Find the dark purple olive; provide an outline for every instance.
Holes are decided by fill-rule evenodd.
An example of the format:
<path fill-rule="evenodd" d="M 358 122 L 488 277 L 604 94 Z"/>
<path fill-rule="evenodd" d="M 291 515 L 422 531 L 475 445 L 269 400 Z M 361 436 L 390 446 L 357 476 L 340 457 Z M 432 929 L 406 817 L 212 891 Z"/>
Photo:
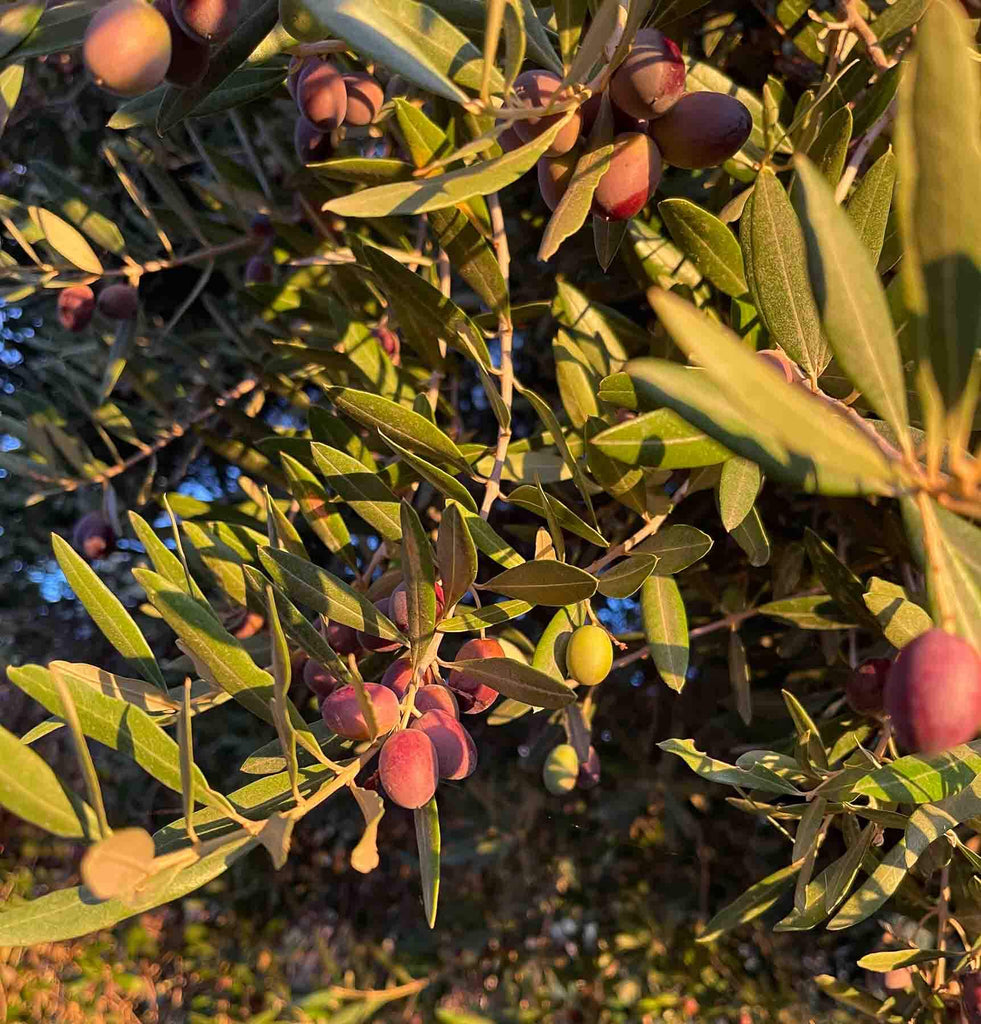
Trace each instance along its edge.
<path fill-rule="evenodd" d="M 721 93 L 701 91 L 685 94 L 664 115 L 650 122 L 649 131 L 667 164 L 687 169 L 697 169 L 720 165 L 739 151 L 752 132 L 752 118 L 748 109 L 737 98 Z"/>

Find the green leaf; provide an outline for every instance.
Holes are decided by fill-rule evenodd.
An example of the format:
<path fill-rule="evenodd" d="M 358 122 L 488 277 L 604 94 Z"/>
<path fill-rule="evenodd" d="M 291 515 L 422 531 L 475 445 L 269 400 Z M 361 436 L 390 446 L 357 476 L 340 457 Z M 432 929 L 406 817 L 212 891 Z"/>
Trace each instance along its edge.
<path fill-rule="evenodd" d="M 751 511 L 762 484 L 762 476 L 758 465 L 741 457 L 734 457 L 723 464 L 717 493 L 721 518 L 725 529 L 731 533 L 746 517 Z"/>
<path fill-rule="evenodd" d="M 781 183 L 771 169 L 765 168 L 759 174 L 748 211 L 751 252 L 744 252 L 753 301 L 772 337 L 815 381 L 828 364 L 831 354 L 822 332 L 818 312 L 807 276 L 807 262 L 803 235 L 792 205 Z"/>
<path fill-rule="evenodd" d="M 535 603 L 519 599 L 501 601 L 491 605 L 485 605 L 479 609 L 467 609 L 460 611 L 461 606 L 457 607 L 458 614 L 443 620 L 437 626 L 438 632 L 468 632 L 480 630 L 520 617 L 535 607 Z"/>
<path fill-rule="evenodd" d="M 17 736 L 0 726 L 0 805 L 17 816 L 53 834 L 67 838 L 84 838 L 91 840 L 99 835 L 98 823 L 91 808 L 67 788 L 41 756 L 20 741 Z"/>
<path fill-rule="evenodd" d="M 334 492 L 359 516 L 379 533 L 385 540 L 398 541 L 402 536 L 399 518 L 399 500 L 377 473 L 366 470 L 361 462 L 344 452 L 314 441 L 310 446 L 319 470 L 327 486 Z"/>
<path fill-rule="evenodd" d="M 672 338 L 692 360 L 703 365 L 710 378 L 729 400 L 765 432 L 770 432 L 793 453 L 820 466 L 827 465 L 840 474 L 843 463 L 856 485 L 870 490 L 893 489 L 898 471 L 885 460 L 876 444 L 846 418 L 829 415 L 827 408 L 803 388 L 777 387 L 773 370 L 750 352 L 732 332 L 712 322 L 687 302 L 670 293 L 654 290 L 647 296 Z"/>
<path fill-rule="evenodd" d="M 771 549 L 768 535 L 757 508 L 754 504 L 743 520 L 731 531 L 732 538 L 736 541 L 746 554 L 750 564 L 755 567 L 766 565 L 769 561 Z"/>
<path fill-rule="evenodd" d="M 673 524 L 659 531 L 651 537 L 643 541 L 633 549 L 632 554 L 653 554 L 659 559 L 655 570 L 658 575 L 670 575 L 679 572 L 705 557 L 713 546 L 713 540 L 709 535 L 694 527 L 682 524 Z"/>
<path fill-rule="evenodd" d="M 55 555 L 69 585 L 100 630 L 119 653 L 135 665 L 144 677 L 166 688 L 166 684 L 151 650 L 140 629 L 119 600 L 69 544 L 56 534 L 52 534 L 52 543 Z"/>
<path fill-rule="evenodd" d="M 853 926 L 868 918 L 882 907 L 898 888 L 907 874 L 905 840 L 901 839 L 888 853 L 861 886 L 847 901 L 838 913 L 827 925 L 828 930 L 843 930 Z"/>
<path fill-rule="evenodd" d="M 870 590 L 863 595 L 863 600 L 867 608 L 876 618 L 887 640 L 899 650 L 917 636 L 931 628 L 934 624 L 928 613 L 921 607 L 910 599 L 902 587 L 874 577 L 870 582 Z"/>
<path fill-rule="evenodd" d="M 722 445 L 688 423 L 670 409 L 657 409 L 611 427 L 590 438 L 590 443 L 611 458 L 632 466 L 636 465 L 666 469 L 689 468 L 716 464 L 731 458 L 732 453 Z M 605 399 L 601 384 L 600 397 Z"/>
<path fill-rule="evenodd" d="M 88 686 L 97 692 L 112 698 L 133 704 L 145 712 L 162 715 L 168 715 L 178 710 L 180 703 L 168 697 L 166 693 L 153 684 L 141 680 L 121 676 L 111 673 L 106 670 L 85 664 L 58 662 L 63 677 L 67 678 L 73 686 Z"/>
<path fill-rule="evenodd" d="M 637 554 L 622 560 L 601 575 L 598 580 L 598 591 L 606 597 L 622 599 L 632 596 L 636 592 L 655 569 L 658 561 L 657 556 L 646 554 Z"/>
<path fill-rule="evenodd" d="M 641 263 L 643 271 L 652 283 L 665 288 L 671 288 L 681 285 L 693 290 L 699 289 L 703 295 L 707 292 L 701 273 L 694 264 L 664 235 L 635 216 L 628 224 L 627 230 L 633 245 L 634 253 Z"/>
<path fill-rule="evenodd" d="M 462 468 L 467 466 L 462 454 L 455 444 L 445 433 L 423 416 L 378 395 L 349 388 L 334 387 L 328 391 L 328 397 L 338 409 L 364 426 L 378 429 L 407 448 L 430 460 L 441 462 L 449 461 Z"/>
<path fill-rule="evenodd" d="M 720 937 L 724 933 L 758 918 L 774 905 L 786 889 L 790 887 L 803 864 L 801 859 L 769 875 L 752 886 L 736 900 L 713 917 L 705 927 L 705 931 L 696 939 L 697 943 L 708 943 Z"/>
<path fill-rule="evenodd" d="M 184 535 L 197 553 L 219 591 L 234 604 L 245 605 L 245 587 L 242 571 L 242 559 L 238 553 L 208 530 L 193 522 L 184 522 L 181 528 Z M 175 583 L 179 588 L 187 594 L 187 584 Z"/>
<path fill-rule="evenodd" d="M 306 165 L 308 171 L 319 180 L 350 182 L 356 184 L 377 185 L 397 181 L 409 180 L 412 176 L 412 166 L 400 159 L 379 157 L 341 157 Z"/>
<path fill-rule="evenodd" d="M 381 440 L 403 461 L 447 498 L 454 500 L 474 513 L 478 511 L 475 500 L 469 491 L 458 478 L 431 464 L 403 447 L 380 431 Z"/>
<path fill-rule="evenodd" d="M 24 77 L 24 66 L 19 64 L 6 67 L 0 74 L 0 137 L 5 130 L 7 123 L 20 95 Z"/>
<path fill-rule="evenodd" d="M 677 693 L 684 688 L 689 656 L 689 645 L 687 619 L 683 600 L 678 586 L 670 576 L 652 575 L 643 584 L 640 600 L 644 631 L 653 662 L 665 683 Z"/>
<path fill-rule="evenodd" d="M 977 816 L 981 810 L 981 782 L 976 778 L 966 788 L 935 804 L 924 804 L 917 808 L 910 817 L 905 834 L 906 847 L 905 866 L 911 869 L 931 844 L 961 823 Z"/>
<path fill-rule="evenodd" d="M 480 586 L 509 597 L 530 601 L 536 605 L 559 607 L 587 600 L 596 592 L 597 581 L 591 574 L 580 568 L 550 559 L 522 563 L 506 570 Z"/>
<path fill-rule="evenodd" d="M 59 255 L 80 269 L 91 274 L 102 274 L 103 266 L 94 251 L 81 233 L 70 224 L 55 214 L 40 207 L 30 207 L 30 213 L 43 235 L 47 245 Z"/>
<path fill-rule="evenodd" d="M 878 1020 L 883 1019 L 880 1011 L 883 1005 L 882 1000 L 857 988 L 851 982 L 841 981 L 831 975 L 818 975 L 813 979 L 821 992 L 841 1004 Z M 891 1024 L 902 1024 L 904 1017 L 898 1014 L 890 1014 L 884 1019 Z M 902 0 L 896 6 L 903 6 Z"/>
<path fill-rule="evenodd" d="M 90 199 L 83 194 L 76 181 L 54 166 L 44 161 L 36 161 L 34 169 L 59 207 L 63 215 L 97 244 L 116 255 L 122 255 L 126 248 L 125 240 L 117 225 L 92 206 Z"/>
<path fill-rule="evenodd" d="M 24 0 L 7 5 L 0 13 L 0 58 L 5 57 L 19 46 L 34 30 L 45 11 L 47 0 Z"/>
<path fill-rule="evenodd" d="M 508 287 L 501 273 L 499 264 L 492 250 L 462 209 L 448 209 L 432 210 L 428 216 L 430 226 L 439 244 L 450 260 L 453 267 L 491 310 L 500 313 L 508 308 Z"/>
<path fill-rule="evenodd" d="M 817 169 L 802 157 L 796 163 L 807 247 L 810 276 L 824 329 L 838 362 L 875 411 L 906 441 L 904 448 L 909 451 L 906 389 L 899 349 L 894 336 L 888 305 L 873 262 L 847 214 L 840 209 L 829 186 L 823 181 Z"/>
<path fill-rule="evenodd" d="M 430 543 L 416 511 L 406 500 L 401 505 L 401 518 L 403 535 L 402 563 L 407 600 L 408 628 L 414 667 L 418 667 L 433 635 L 436 615 L 435 573 Z"/>
<path fill-rule="evenodd" d="M 577 604 L 561 609 L 555 613 L 539 639 L 532 661 L 533 667 L 560 682 L 564 681 L 567 676 L 564 653 L 566 645 L 574 630 L 585 623 L 585 605 Z"/>
<path fill-rule="evenodd" d="M 478 569 L 478 557 L 473 539 L 458 506 L 449 502 L 443 512 L 437 535 L 437 554 L 446 610 L 452 610 L 475 582 Z"/>
<path fill-rule="evenodd" d="M 565 330 L 559 329 L 552 344 L 557 384 L 563 405 L 573 425 L 581 429 L 589 418 L 600 415 L 596 398 L 597 386 L 593 373 L 582 351 Z"/>
<path fill-rule="evenodd" d="M 274 32 L 279 16 L 277 0 L 259 0 L 244 11 L 231 35 L 222 46 L 212 53 L 206 73 L 200 82 L 187 88 L 169 86 L 160 103 L 156 121 L 157 132 L 162 136 L 191 114 L 201 115 L 205 103 L 246 60 L 252 65 L 275 55 L 289 38 L 283 30 L 280 36 Z"/>
<path fill-rule="evenodd" d="M 434 795 L 425 806 L 414 811 L 414 816 L 424 907 L 427 923 L 431 929 L 435 926 L 437 912 L 440 880 L 440 860 L 441 842 L 438 810 Z"/>
<path fill-rule="evenodd" d="M 853 121 L 851 110 L 844 105 L 825 120 L 817 136 L 807 152 L 807 157 L 817 171 L 830 187 L 836 187 L 842 175 L 852 134 Z M 800 180 L 799 176 L 794 188 L 795 195 Z M 804 157 L 798 156 L 798 161 L 803 162 Z"/>
<path fill-rule="evenodd" d="M 896 177 L 896 159 L 891 149 L 878 159 L 865 174 L 847 203 L 846 211 L 860 239 L 871 257 L 873 264 L 877 264 L 881 254 L 891 207 Z"/>
<path fill-rule="evenodd" d="M 674 198 L 660 201 L 658 209 L 674 241 L 693 261 L 701 273 L 726 294 L 736 298 L 747 292 L 742 253 L 737 239 L 728 226 L 712 214 L 687 199 Z"/>
<path fill-rule="evenodd" d="M 603 549 L 609 546 L 608 541 L 596 530 L 590 526 L 559 500 L 550 495 L 544 495 L 533 485 L 520 485 L 505 497 L 507 502 L 533 512 L 539 516 L 546 517 L 545 501 L 559 526 L 571 533 L 582 538 Z"/>
<path fill-rule="evenodd" d="M 875 628 L 877 624 L 866 608 L 864 601 L 864 588 L 861 582 L 837 557 L 831 547 L 809 528 L 805 532 L 805 547 L 817 575 L 836 605 L 857 622 Z"/>
<path fill-rule="evenodd" d="M 317 478 L 308 468 L 284 452 L 280 452 L 280 459 L 289 484 L 289 490 L 310 527 L 332 553 L 337 553 L 349 547 L 351 540 L 347 527 L 339 513 L 334 510 L 325 490 Z"/>
<path fill-rule="evenodd" d="M 358 250 L 367 266 L 376 274 L 406 341 L 424 356 L 428 365 L 435 366 L 441 361 L 436 341 L 441 340 L 467 357 L 475 359 L 488 369 L 492 364 L 482 332 L 454 302 L 406 266 L 374 246 L 362 245 Z"/>
<path fill-rule="evenodd" d="M 561 56 L 564 65 L 568 67 L 570 63 L 581 34 L 588 11 L 586 0 L 556 0 L 553 6 L 559 39 Z"/>
<path fill-rule="evenodd" d="M 854 623 L 825 595 L 818 595 L 784 599 L 767 603 L 756 609 L 760 613 L 786 621 L 802 629 L 831 630 L 853 627 Z"/>
<path fill-rule="evenodd" d="M 900 949 L 868 954 L 858 960 L 855 966 L 878 973 L 886 973 L 899 968 L 932 961 L 946 957 L 960 957 L 962 953 L 931 949 Z"/>
<path fill-rule="evenodd" d="M 129 520 L 153 565 L 154 570 L 170 582 L 184 590 L 200 601 L 206 603 L 204 595 L 184 567 L 180 560 L 164 543 L 149 524 L 136 513 L 129 511 Z"/>
<path fill-rule="evenodd" d="M 950 0 L 930 4 L 920 23 L 913 62 L 901 88 L 897 153 L 900 158 L 898 208 L 907 254 L 903 273 L 910 307 L 924 316 L 917 334 L 920 361 L 929 363 L 948 410 L 959 400 L 978 348 L 978 324 L 981 317 L 981 210 L 975 200 L 977 182 L 981 176 L 981 154 L 977 145 L 978 124 L 981 119 L 981 93 L 972 54 L 971 26 L 963 10 Z"/>
<path fill-rule="evenodd" d="M 294 600 L 309 607 L 332 620 L 375 636 L 402 643 L 408 642 L 392 622 L 378 611 L 371 602 L 348 585 L 322 568 L 281 550 L 266 548 L 260 552 L 261 563 L 272 580 Z"/>
<path fill-rule="evenodd" d="M 592 218 L 594 246 L 598 262 L 604 272 L 608 271 L 628 230 L 630 222 L 625 221 L 613 222 L 594 214 Z"/>
<path fill-rule="evenodd" d="M 32 900 L 10 906 L 0 917 L 0 941 L 6 946 L 27 946 L 66 940 L 109 928 L 123 920 L 176 899 L 203 886 L 225 871 L 231 863 L 250 851 L 258 841 L 248 836 L 232 841 L 175 874 L 165 872 L 157 880 L 153 880 L 131 901 L 115 898 L 98 902 L 83 886 L 63 889 Z"/>
<path fill-rule="evenodd" d="M 525 560 L 515 549 L 496 533 L 492 527 L 483 519 L 478 514 L 470 512 L 467 508 L 456 503 L 447 503 L 454 504 L 460 513 L 477 548 L 494 561 L 507 568 L 522 564 Z"/>
<path fill-rule="evenodd" d="M 646 351 L 650 342 L 648 333 L 627 317 L 613 309 L 596 302 L 562 278 L 558 279 L 553 313 L 568 330 L 570 335 L 585 355 L 596 372 L 605 375 L 629 358 L 628 349 Z"/>
<path fill-rule="evenodd" d="M 455 666 L 466 670 L 468 676 L 475 678 L 506 696 L 532 706 L 553 709 L 561 708 L 575 700 L 575 692 L 563 682 L 531 666 L 510 658 L 486 658 L 482 659 L 457 661 Z"/>
<path fill-rule="evenodd" d="M 325 209 L 344 217 L 369 217 L 422 213 L 454 206 L 467 200 L 504 189 L 530 170 L 552 142 L 567 120 L 563 118 L 535 139 L 500 157 L 480 162 L 436 177 L 380 186 L 334 199 L 325 204 Z"/>
<path fill-rule="evenodd" d="M 133 704 L 107 695 L 92 688 L 86 679 L 80 679 L 75 675 L 76 666 L 58 661 L 51 663 L 51 668 L 58 671 L 68 687 L 77 710 L 80 726 L 86 736 L 127 756 L 154 778 L 175 792 L 182 792 L 179 748 L 177 743 L 144 712 Z M 35 664 L 7 670 L 9 677 L 14 683 L 52 714 L 62 716 L 63 710 L 60 695 L 51 671 Z M 200 770 L 195 768 L 195 787 L 198 798 L 205 805 L 225 812 L 229 806 L 224 797 L 212 790 Z"/>
<path fill-rule="evenodd" d="M 731 786 L 789 795 L 800 794 L 793 783 L 783 779 L 776 772 L 758 773 L 717 760 L 697 750 L 692 739 L 668 739 L 657 744 L 659 748 L 665 752 L 681 758 L 696 775 L 708 781 Z"/>

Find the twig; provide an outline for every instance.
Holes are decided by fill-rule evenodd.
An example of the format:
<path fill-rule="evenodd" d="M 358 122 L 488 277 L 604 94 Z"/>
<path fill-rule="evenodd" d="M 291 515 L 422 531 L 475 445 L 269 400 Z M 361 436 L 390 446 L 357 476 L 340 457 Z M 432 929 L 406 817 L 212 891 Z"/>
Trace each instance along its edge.
<path fill-rule="evenodd" d="M 503 309 L 498 318 L 501 353 L 500 395 L 503 403 L 510 414 L 513 398 L 514 377 L 512 352 L 513 340 L 513 328 L 509 310 Z M 495 453 L 495 460 L 491 476 L 486 486 L 480 513 L 483 519 L 487 519 L 494 501 L 500 493 L 500 483 L 511 435 L 511 428 L 509 423 L 500 425 Z M 486 198 L 493 231 L 493 243 L 501 274 L 507 286 L 509 282 L 510 256 L 505 224 L 497 193 L 490 193 Z"/>
<path fill-rule="evenodd" d="M 946 864 L 941 868 L 940 883 L 940 892 L 937 909 L 938 922 L 937 926 L 938 950 L 944 953 L 946 946 L 950 894 L 949 873 L 949 868 Z M 940 991 L 944 986 L 946 974 L 946 956 L 941 956 L 938 960 L 933 982 L 934 991 Z"/>
<path fill-rule="evenodd" d="M 376 999 L 395 1000 L 418 992 L 429 985 L 429 979 L 420 979 L 403 985 L 387 989 L 362 990 L 335 986 L 329 987 L 330 994 L 338 998 L 371 1000 Z"/>
<path fill-rule="evenodd" d="M 863 136 L 857 145 L 839 182 L 835 195 L 836 201 L 840 203 L 844 201 L 861 165 L 873 144 L 882 132 L 888 127 L 895 115 L 897 108 L 897 102 L 895 98 Z"/>
<path fill-rule="evenodd" d="M 245 128 L 243 120 L 239 111 L 233 107 L 230 113 L 230 118 L 237 136 L 253 172 L 267 200 L 271 198 L 271 191 L 269 183 L 257 154 Z"/>
<path fill-rule="evenodd" d="M 290 48 L 285 52 L 299 58 L 345 52 L 349 48 L 347 43 L 342 40 L 325 40 L 314 43 L 302 43 Z"/>
<path fill-rule="evenodd" d="M 851 31 L 858 35 L 864 45 L 869 57 L 879 70 L 887 70 L 891 65 L 890 60 L 885 54 L 874 31 L 857 9 L 857 0 L 838 0 L 838 9 L 843 20 Z"/>

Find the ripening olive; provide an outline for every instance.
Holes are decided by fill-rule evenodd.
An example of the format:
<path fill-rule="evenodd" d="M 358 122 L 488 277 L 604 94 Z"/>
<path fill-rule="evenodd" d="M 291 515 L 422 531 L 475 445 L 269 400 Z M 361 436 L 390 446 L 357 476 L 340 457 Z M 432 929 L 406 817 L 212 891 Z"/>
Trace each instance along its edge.
<path fill-rule="evenodd" d="M 656 189 L 661 179 L 662 167 L 661 154 L 649 136 L 641 133 L 626 133 L 616 137 L 608 168 L 600 179 L 593 196 L 592 208 L 594 213 L 607 221 L 625 221 L 639 213 Z"/>
<path fill-rule="evenodd" d="M 381 677 L 380 683 L 393 691 L 400 701 L 405 697 L 412 682 L 413 676 L 412 662 L 410 657 L 402 657 L 392 662 Z M 420 684 L 425 684 L 432 681 L 432 670 L 428 668 L 420 676 Z"/>
<path fill-rule="evenodd" d="M 418 730 L 411 729 L 397 732 L 386 741 L 379 756 L 379 776 L 386 793 L 393 802 L 405 808 L 416 809 L 428 803 L 435 793 L 439 778 L 439 770 L 436 750 L 429 736 Z"/>
<path fill-rule="evenodd" d="M 95 307 L 95 298 L 94 293 L 88 285 L 79 285 L 62 289 L 59 293 L 57 301 L 57 316 L 61 326 L 68 330 L 75 332 L 83 330 L 91 320 Z"/>
<path fill-rule="evenodd" d="M 299 76 L 308 64 L 312 62 L 312 58 L 307 58 L 292 56 L 287 70 L 286 85 L 291 98 L 296 102 L 296 84 Z"/>
<path fill-rule="evenodd" d="M 477 763 L 477 752 L 475 743 L 469 733 L 451 713 L 441 710 L 432 710 L 427 712 L 413 722 L 410 728 L 425 733 L 431 741 L 436 751 L 440 778 L 458 780 L 466 778 L 475 770 Z"/>
<path fill-rule="evenodd" d="M 330 61 L 323 60 L 311 63 L 301 72 L 296 84 L 296 97 L 299 110 L 319 131 L 330 132 L 337 128 L 345 118 L 347 104 L 347 93 L 342 75 Z"/>
<path fill-rule="evenodd" d="M 422 714 L 434 710 L 444 711 L 458 718 L 460 713 L 457 699 L 447 686 L 437 683 L 429 683 L 420 687 L 415 694 L 414 703 L 416 709 Z"/>
<path fill-rule="evenodd" d="M 889 672 L 885 687 L 885 706 L 900 744 L 911 752 L 933 754 L 969 741 L 975 736 L 981 723 L 981 658 L 972 646 L 961 638 L 934 627 L 915 638 L 902 649 Z"/>
<path fill-rule="evenodd" d="M 613 657 L 612 644 L 607 631 L 595 625 L 588 624 L 575 629 L 566 647 L 565 658 L 568 675 L 579 684 L 593 686 L 603 681 L 608 675 L 611 669 Z"/>
<path fill-rule="evenodd" d="M 274 274 L 272 264 L 261 255 L 254 255 L 247 262 L 244 273 L 244 280 L 246 284 L 263 284 L 270 283 L 273 279 Z"/>
<path fill-rule="evenodd" d="M 359 645 L 369 651 L 384 652 L 396 650 L 402 645 L 397 642 L 382 638 L 359 630 L 356 635 Z M 389 598 L 383 598 L 374 602 L 375 608 L 383 615 L 389 618 Z"/>
<path fill-rule="evenodd" d="M 467 714 L 475 714 L 484 711 L 498 697 L 498 692 L 477 676 L 470 674 L 464 669 L 453 669 L 449 675 L 448 684 L 458 697 L 462 711 Z M 491 638 L 470 640 L 464 643 L 459 650 L 456 657 L 456 662 L 490 658 L 502 658 L 506 656 L 503 648 L 497 640 Z"/>
<path fill-rule="evenodd" d="M 322 664 L 311 659 L 307 659 L 303 669 L 303 680 L 314 695 L 320 697 L 327 697 L 341 685 L 340 679 Z"/>
<path fill-rule="evenodd" d="M 855 712 L 865 715 L 877 715 L 883 713 L 884 689 L 892 664 L 891 660 L 886 658 L 873 658 L 865 661 L 851 674 L 846 685 L 846 695 L 848 703 Z"/>
<path fill-rule="evenodd" d="M 542 198 L 550 210 L 554 211 L 572 179 L 579 156 L 578 150 L 574 149 L 557 157 L 542 156 L 537 163 L 537 172 L 539 188 Z"/>
<path fill-rule="evenodd" d="M 524 144 L 524 142 L 512 126 L 501 133 L 497 141 L 504 154 L 511 152 Z"/>
<path fill-rule="evenodd" d="M 354 628 L 335 621 L 325 624 L 321 619 L 318 629 L 332 649 L 339 655 L 344 656 L 357 653 L 360 648 L 357 636 L 357 632 Z"/>
<path fill-rule="evenodd" d="M 966 1024 L 981 1024 L 981 971 L 971 971 L 962 973 L 957 976 L 961 989 L 961 1007 Z"/>
<path fill-rule="evenodd" d="M 702 91 L 684 94 L 665 115 L 650 122 L 649 131 L 667 164 L 688 169 L 706 168 L 722 164 L 739 150 L 749 137 L 752 129 L 752 118 L 748 109 L 738 99 L 723 93 Z"/>
<path fill-rule="evenodd" d="M 124 320 L 134 319 L 138 309 L 138 294 L 137 289 L 125 284 L 114 284 L 103 289 L 99 294 L 97 301 L 97 305 L 100 312 L 111 319 Z"/>
<path fill-rule="evenodd" d="M 263 213 L 258 213 L 252 219 L 249 230 L 253 237 L 266 241 L 274 237 L 275 233 L 275 229 L 268 215 Z"/>
<path fill-rule="evenodd" d="M 115 549 L 116 535 L 112 525 L 107 517 L 100 510 L 86 513 L 76 524 L 72 536 L 72 543 L 76 550 L 89 561 L 105 557 Z"/>
<path fill-rule="evenodd" d="M 205 43 L 218 43 L 227 38 L 235 28 L 239 18 L 240 0 L 175 0 L 175 14 L 182 29 L 192 38 Z"/>
<path fill-rule="evenodd" d="M 297 156 L 301 163 L 306 164 L 322 162 L 330 158 L 332 147 L 329 134 L 320 131 L 304 117 L 300 116 L 297 120 L 294 131 L 294 148 Z"/>
<path fill-rule="evenodd" d="M 347 97 L 346 111 L 344 117 L 344 123 L 353 126 L 364 126 L 374 123 L 385 100 L 383 87 L 373 76 L 364 72 L 352 72 L 342 75 Z"/>
<path fill-rule="evenodd" d="M 345 738 L 357 740 L 366 740 L 370 738 L 367 724 L 361 710 L 354 687 L 349 685 L 338 688 L 322 702 L 321 711 L 324 722 L 334 733 Z M 399 701 L 392 690 L 375 683 L 364 683 L 365 690 L 374 712 L 379 735 L 388 732 L 397 725 L 400 717 Z"/>
<path fill-rule="evenodd" d="M 171 56 L 165 79 L 170 84 L 182 87 L 189 87 L 201 81 L 208 69 L 210 57 L 210 50 L 208 44 L 191 37 L 183 30 L 178 22 L 173 9 L 173 0 L 155 0 L 155 6 L 167 21 L 171 36 Z"/>
<path fill-rule="evenodd" d="M 515 91 L 521 104 L 526 107 L 543 107 L 549 104 L 561 84 L 559 76 L 550 71 L 540 70 L 529 70 L 518 75 L 514 84 Z M 566 112 L 515 121 L 513 127 L 522 142 L 529 142 L 541 135 L 564 117 Z M 544 155 L 558 156 L 572 149 L 579 137 L 581 125 L 581 114 L 577 109 L 567 124 L 562 128 Z"/>
<path fill-rule="evenodd" d="M 578 756 L 574 747 L 569 744 L 562 744 L 557 746 L 548 754 L 543 767 L 543 781 L 548 792 L 554 795 L 563 795 L 573 790 L 577 783 L 580 768 Z"/>
<path fill-rule="evenodd" d="M 684 92 L 686 72 L 683 58 L 677 44 L 657 29 L 649 29 L 639 32 L 627 56 L 610 80 L 610 97 L 615 105 L 632 117 L 645 120 L 662 116 L 677 102 Z"/>
<path fill-rule="evenodd" d="M 797 378 L 796 365 L 782 349 L 767 349 L 757 351 L 757 357 L 770 365 L 782 375 L 787 383 L 793 383 Z"/>
<path fill-rule="evenodd" d="M 599 757 L 594 747 L 590 745 L 586 761 L 580 764 L 576 786 L 581 789 L 590 789 L 599 784 L 601 773 L 601 765 Z"/>
<path fill-rule="evenodd" d="M 171 34 L 166 20 L 161 13 L 144 0 L 111 0 L 93 15 L 85 31 L 82 50 L 84 63 L 95 80 L 102 88 L 124 97 L 135 97 L 150 91 L 162 82 L 170 64 L 172 51 Z"/>
<path fill-rule="evenodd" d="M 647 132 L 648 119 L 634 117 L 624 112 L 617 106 L 612 104 L 613 130 L 614 135 L 626 132 Z M 582 119 L 581 135 L 585 138 L 590 134 L 600 111 L 603 93 L 594 93 L 580 108 Z"/>

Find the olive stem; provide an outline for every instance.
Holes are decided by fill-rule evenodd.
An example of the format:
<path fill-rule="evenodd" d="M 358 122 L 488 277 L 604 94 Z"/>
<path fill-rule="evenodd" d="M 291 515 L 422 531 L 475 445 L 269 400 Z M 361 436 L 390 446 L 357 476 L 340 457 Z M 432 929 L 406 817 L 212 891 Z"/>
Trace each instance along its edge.
<path fill-rule="evenodd" d="M 941 869 L 940 880 L 940 892 L 937 909 L 938 923 L 937 927 L 938 943 L 938 949 L 942 952 L 946 951 L 950 892 L 949 875 L 949 866 L 945 864 Z M 944 986 L 946 975 L 946 957 L 942 956 L 938 958 L 933 987 L 935 991 L 941 990 Z"/>
<path fill-rule="evenodd" d="M 503 403 L 510 414 L 513 398 L 514 376 L 512 352 L 513 340 L 513 328 L 509 311 L 504 309 L 499 313 L 498 322 L 501 350 L 500 394 Z M 510 255 L 504 219 L 497 192 L 485 196 L 490 215 L 493 232 L 493 243 L 499 266 L 506 288 L 509 284 Z M 486 520 L 495 500 L 500 493 L 500 483 L 511 435 L 511 428 L 509 423 L 500 425 L 495 453 L 495 461 L 490 478 L 486 486 L 480 512 L 481 517 Z"/>
<path fill-rule="evenodd" d="M 874 31 L 857 9 L 856 0 L 838 0 L 838 9 L 842 19 L 850 30 L 859 36 L 873 64 L 881 71 L 887 70 L 891 66 L 891 62 L 884 52 Z"/>
<path fill-rule="evenodd" d="M 839 182 L 835 195 L 835 199 L 839 204 L 844 201 L 861 165 L 873 144 L 879 136 L 889 125 L 895 116 L 898 106 L 895 98 L 863 136 L 857 145 Z"/>

